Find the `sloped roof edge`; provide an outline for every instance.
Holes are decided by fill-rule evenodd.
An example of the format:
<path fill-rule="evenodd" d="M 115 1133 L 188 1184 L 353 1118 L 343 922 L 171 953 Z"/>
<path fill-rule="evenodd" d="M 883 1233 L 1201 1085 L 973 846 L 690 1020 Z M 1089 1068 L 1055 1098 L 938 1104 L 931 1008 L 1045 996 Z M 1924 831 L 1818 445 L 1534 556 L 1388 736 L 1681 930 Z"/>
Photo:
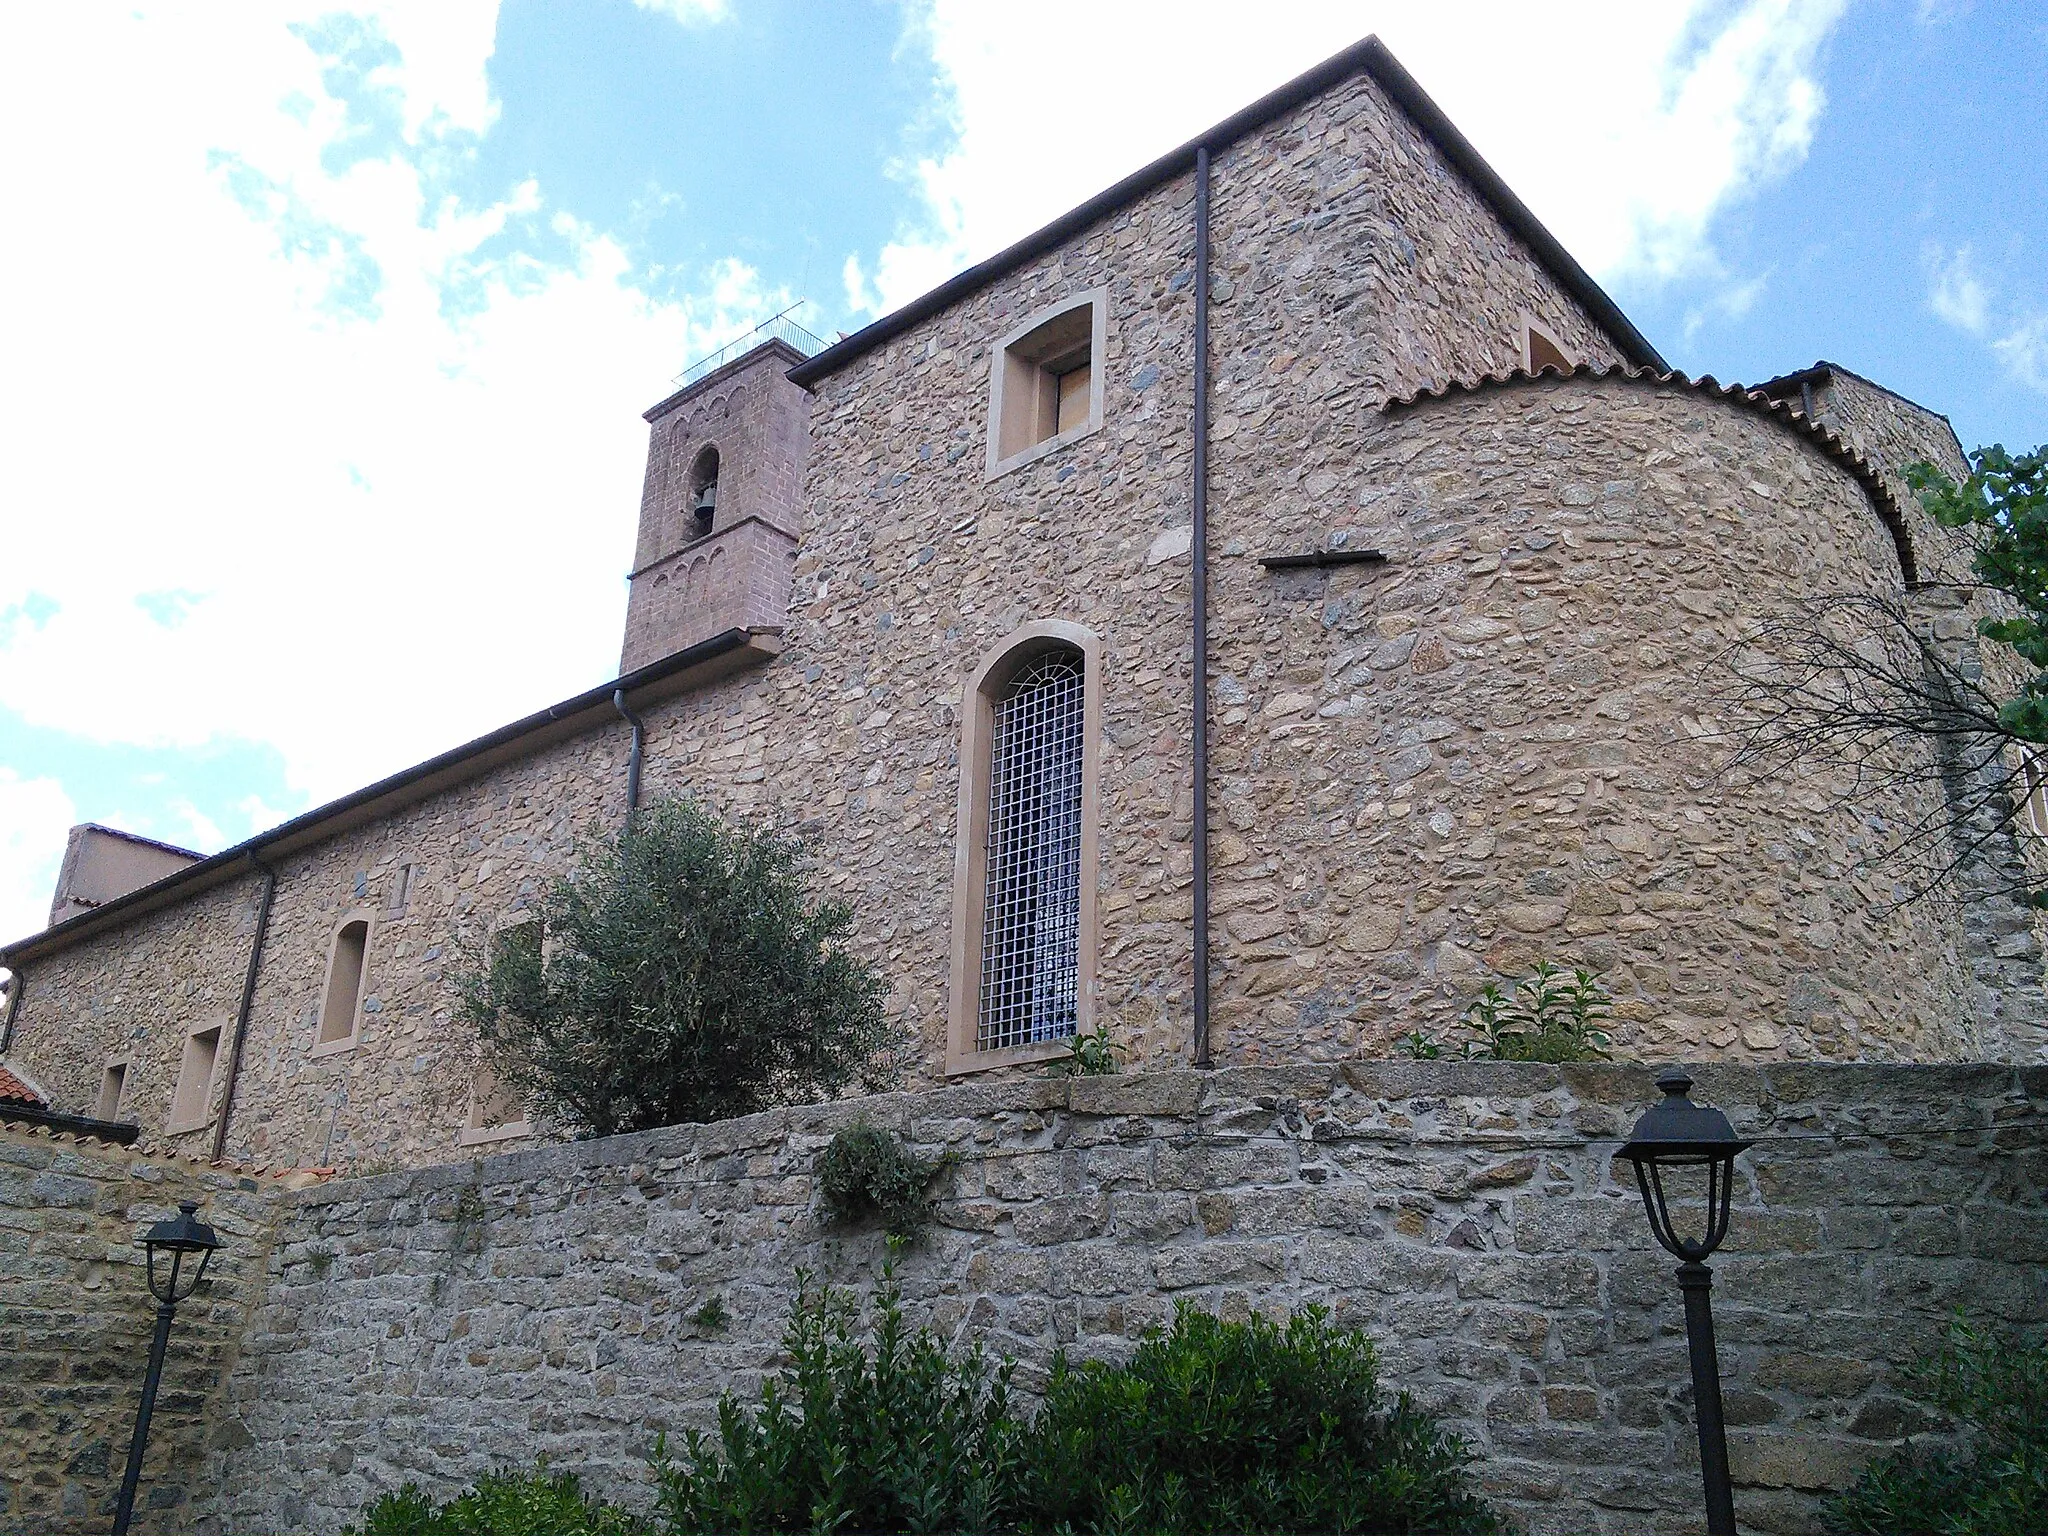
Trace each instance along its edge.
<path fill-rule="evenodd" d="M 609 715 L 614 694 L 642 695 L 644 690 L 679 691 L 694 684 L 686 674 L 724 659 L 771 656 L 781 643 L 778 631 L 734 628 L 609 681 L 319 807 L 137 889 L 0 948 L 0 966 L 11 968 L 56 952 L 103 929 L 217 884 L 259 872 L 268 858 L 284 856 L 350 824 L 350 817 L 383 815 L 472 776 L 551 731 L 569 730 L 585 717 Z"/>
<path fill-rule="evenodd" d="M 807 388 L 1028 261 L 1061 244 L 1158 185 L 1193 169 L 1197 149 L 1205 147 L 1213 154 L 1363 71 L 1397 103 L 1510 230 L 1528 245 L 1546 269 L 1614 339 L 1634 366 L 1663 370 L 1669 365 L 1620 309 L 1499 176 L 1375 34 L 1338 53 L 1018 241 L 840 341 L 788 372 L 789 379 Z"/>
<path fill-rule="evenodd" d="M 1810 366 L 1768 379 L 1754 388 L 1774 396 L 1780 391 L 1806 383 L 1818 381 L 1833 373 L 1850 377 L 1942 423 L 1947 430 L 1960 456 L 1968 456 L 1948 416 L 1865 375 L 1829 360 L 1820 359 Z"/>
<path fill-rule="evenodd" d="M 1450 382 L 1386 400 L 1379 409 L 1389 414 L 1427 402 L 1550 381 L 1620 382 L 1683 389 L 1748 410 L 1780 424 L 1846 470 L 1865 490 L 1891 536 L 1906 585 L 1918 585 L 1917 563 L 1903 513 L 1877 467 L 1836 433 L 1808 419 L 1801 411 L 1755 387 L 1721 383 L 1709 374 L 1695 379 L 1679 371 L 1580 364 L 1566 371 L 1551 364 L 1533 372 L 1521 369 Z"/>

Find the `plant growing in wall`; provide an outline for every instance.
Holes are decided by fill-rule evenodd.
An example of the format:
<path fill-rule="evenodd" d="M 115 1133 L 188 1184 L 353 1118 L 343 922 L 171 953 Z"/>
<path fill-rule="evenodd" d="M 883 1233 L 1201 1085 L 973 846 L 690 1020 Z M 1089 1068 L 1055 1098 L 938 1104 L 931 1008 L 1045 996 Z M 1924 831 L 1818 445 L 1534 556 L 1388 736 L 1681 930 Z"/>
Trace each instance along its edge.
<path fill-rule="evenodd" d="M 535 1111 L 586 1137 L 728 1118 L 778 1105 L 828 1098 L 856 1081 L 869 1090 L 884 1086 L 894 1069 L 893 1037 L 883 1012 L 882 979 L 849 951 L 851 908 L 809 895 L 800 844 L 770 830 L 731 825 L 687 799 L 647 802 L 621 832 L 584 850 L 581 873 L 557 882 L 543 904 L 544 943 L 504 944 L 457 983 L 462 1013 L 478 1030 L 492 1067 Z"/>
<path fill-rule="evenodd" d="M 880 1217 L 891 1237 L 912 1238 L 930 1220 L 931 1202 L 926 1193 L 934 1177 L 954 1160 L 951 1153 L 936 1159 L 920 1158 L 895 1135 L 863 1120 L 836 1133 L 817 1158 L 816 1175 L 822 1206 L 830 1219 L 851 1223 Z"/>
<path fill-rule="evenodd" d="M 1115 1075 L 1119 1070 L 1118 1056 L 1123 1049 L 1112 1040 L 1104 1026 L 1098 1024 L 1094 1030 L 1075 1036 L 1070 1055 L 1051 1062 L 1045 1070 L 1050 1077 Z"/>
<path fill-rule="evenodd" d="M 1529 975 L 1501 984 L 1489 982 L 1469 1005 L 1458 1026 L 1461 1034 L 1447 1047 L 1460 1058 L 1557 1064 L 1610 1059 L 1611 1036 L 1601 1025 L 1611 1012 L 1612 996 L 1594 973 L 1582 967 L 1568 971 L 1548 961 L 1538 960 Z M 1422 1059 L 1438 1059 L 1446 1053 L 1446 1043 L 1415 1030 L 1395 1043 L 1400 1053 Z"/>

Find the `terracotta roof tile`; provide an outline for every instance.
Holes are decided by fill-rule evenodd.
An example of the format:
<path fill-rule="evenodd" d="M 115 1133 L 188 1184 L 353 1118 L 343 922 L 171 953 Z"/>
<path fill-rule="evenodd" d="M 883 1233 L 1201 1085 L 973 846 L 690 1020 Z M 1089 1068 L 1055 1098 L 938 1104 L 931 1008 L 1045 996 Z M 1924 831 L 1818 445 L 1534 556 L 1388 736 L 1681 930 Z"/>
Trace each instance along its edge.
<path fill-rule="evenodd" d="M 48 1100 L 40 1091 L 10 1070 L 4 1065 L 0 1065 L 0 1101 L 22 1102 L 46 1107 Z"/>
<path fill-rule="evenodd" d="M 1708 374 L 1696 380 L 1680 372 L 1582 363 L 1566 371 L 1550 364 L 1534 372 L 1521 369 L 1446 383 L 1387 400 L 1379 409 L 1389 414 L 1420 403 L 1549 381 L 1622 382 L 1652 386 L 1681 388 L 1743 408 L 1775 421 L 1811 442 L 1818 450 L 1848 471 L 1868 494 L 1892 538 L 1907 586 L 1918 584 L 1917 564 L 1903 513 L 1878 469 L 1839 435 L 1813 421 L 1785 400 L 1775 399 L 1756 388 L 1734 383 L 1724 385 Z"/>

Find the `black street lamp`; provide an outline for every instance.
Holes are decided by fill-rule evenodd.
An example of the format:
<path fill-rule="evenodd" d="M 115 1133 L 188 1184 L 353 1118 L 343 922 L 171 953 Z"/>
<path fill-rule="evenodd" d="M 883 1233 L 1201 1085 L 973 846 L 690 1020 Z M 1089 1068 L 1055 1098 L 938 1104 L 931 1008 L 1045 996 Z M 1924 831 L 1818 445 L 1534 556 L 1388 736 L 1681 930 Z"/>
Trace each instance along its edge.
<path fill-rule="evenodd" d="M 116 1509 L 113 1536 L 127 1536 L 153 1409 L 176 1305 L 189 1297 L 203 1278 L 213 1253 L 221 1245 L 213 1229 L 196 1218 L 197 1202 L 182 1201 L 178 1216 L 154 1224 L 141 1240 L 147 1252 L 148 1288 L 159 1305 L 143 1391 Z M 167 1257 L 164 1274 L 159 1275 L 159 1254 Z M 196 1254 L 196 1263 L 187 1265 Z"/>
<path fill-rule="evenodd" d="M 1682 1068 L 1670 1067 L 1657 1074 L 1656 1083 L 1666 1096 L 1640 1117 L 1629 1141 L 1616 1155 L 1632 1163 L 1653 1230 L 1660 1245 L 1682 1261 L 1676 1270 L 1684 1303 L 1709 1536 L 1736 1536 L 1717 1356 L 1711 1310 L 1712 1273 L 1705 1261 L 1725 1239 L 1731 1210 L 1735 1157 L 1753 1143 L 1739 1139 L 1724 1112 L 1695 1105 L 1687 1095 L 1694 1082 Z M 1664 1171 L 1705 1169 L 1705 1229 L 1698 1238 L 1682 1235 L 1674 1225 L 1664 1185 Z M 1688 1172 L 1684 1179 L 1696 1185 L 1697 1175 Z"/>

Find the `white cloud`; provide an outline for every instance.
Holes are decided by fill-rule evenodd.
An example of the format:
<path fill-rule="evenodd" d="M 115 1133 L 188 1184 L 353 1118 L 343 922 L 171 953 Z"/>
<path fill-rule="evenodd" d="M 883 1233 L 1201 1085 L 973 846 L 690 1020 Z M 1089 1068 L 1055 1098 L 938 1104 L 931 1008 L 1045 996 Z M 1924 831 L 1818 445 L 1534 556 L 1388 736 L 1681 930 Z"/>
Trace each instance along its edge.
<path fill-rule="evenodd" d="M 1965 245 L 1946 257 L 1936 248 L 1929 251 L 1932 284 L 1929 295 L 1930 307 L 1937 317 L 1973 335 L 1982 335 L 1989 322 L 1989 294 L 1983 282 L 1973 270 L 1971 248 Z"/>
<path fill-rule="evenodd" d="M 19 8 L 0 18 L 0 135 L 12 147 L 0 290 L 12 295 L 0 407 L 10 438 L 0 469 L 8 558 L 0 566 L 0 703 L 33 723 L 104 741 L 175 747 L 239 737 L 275 745 L 306 803 L 337 794 L 603 678 L 614 664 L 646 436 L 638 416 L 684 363 L 786 301 L 741 263 L 722 263 L 689 301 L 650 301 L 616 241 L 549 207 L 547 188 L 524 184 L 483 208 L 454 202 L 436 169 L 461 162 L 496 118 L 485 69 L 493 44 L 496 1 L 355 7 L 362 30 L 319 1 L 250 4 Z M 350 69 L 381 120 L 348 110 Z M 206 842 L 245 831 L 192 825 Z"/>
<path fill-rule="evenodd" d="M 45 927 L 69 828 L 77 819 L 73 804 L 60 783 L 52 778 L 23 778 L 11 768 L 0 766 L 0 943 L 34 933 Z"/>
<path fill-rule="evenodd" d="M 2048 396 L 2048 311 L 2002 303 L 1996 289 L 1976 272 L 1972 247 L 1965 245 L 1947 254 L 1938 245 L 1927 248 L 1927 263 L 1930 274 L 1929 307 L 1936 316 L 1962 332 L 1985 343 L 2012 380 Z"/>
<path fill-rule="evenodd" d="M 1991 344 L 2011 378 L 2048 396 L 2048 314 L 2035 314 L 2025 319 Z"/>
<path fill-rule="evenodd" d="M 693 25 L 715 23 L 729 19 L 731 12 L 729 0 L 633 0 L 637 7 L 643 10 L 669 15 L 685 25 Z"/>
<path fill-rule="evenodd" d="M 968 262 L 982 258 L 1373 29 L 1578 258 L 1600 277 L 1654 280 L 1714 264 L 1707 233 L 1714 214 L 1802 159 L 1822 107 L 1816 61 L 1847 0 L 1696 0 L 1660 5 L 1604 0 L 1564 10 L 1511 0 L 1453 6 L 1317 1 L 1266 7 L 1254 22 L 1236 5 L 1104 6 L 1093 0 L 1041 0 L 1034 25 L 1020 28 L 1009 9 L 972 0 L 936 0 L 914 14 L 951 89 L 956 142 L 946 153 L 900 169 L 924 194 L 924 222 L 846 272 L 849 302 L 873 312 L 900 304 Z"/>

